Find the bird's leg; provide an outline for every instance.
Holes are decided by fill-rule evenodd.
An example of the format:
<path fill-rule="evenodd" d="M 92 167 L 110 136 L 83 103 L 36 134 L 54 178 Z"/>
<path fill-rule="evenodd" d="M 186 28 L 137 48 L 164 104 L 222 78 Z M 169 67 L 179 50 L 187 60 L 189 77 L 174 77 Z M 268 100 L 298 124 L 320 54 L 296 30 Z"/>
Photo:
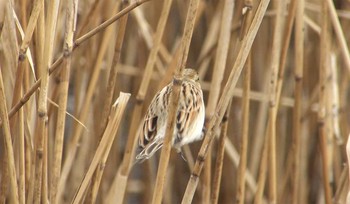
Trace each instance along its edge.
<path fill-rule="evenodd" d="M 181 147 L 177 147 L 175 148 L 178 154 L 180 154 L 180 155 L 185 162 L 188 162 L 186 158 L 181 149 Z"/>

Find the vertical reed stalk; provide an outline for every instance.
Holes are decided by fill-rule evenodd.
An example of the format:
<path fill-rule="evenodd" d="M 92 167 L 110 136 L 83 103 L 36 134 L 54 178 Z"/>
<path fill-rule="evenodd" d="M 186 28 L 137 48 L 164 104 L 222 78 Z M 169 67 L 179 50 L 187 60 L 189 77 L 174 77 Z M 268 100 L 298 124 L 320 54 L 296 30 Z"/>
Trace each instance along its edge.
<path fill-rule="evenodd" d="M 24 113 L 23 109 L 20 109 L 19 111 L 18 124 L 19 124 L 18 131 L 19 151 L 19 180 L 18 184 L 19 192 L 19 202 L 20 204 L 24 204 L 25 203 L 26 189 L 26 183 L 25 176 L 26 172 L 25 163 L 25 143 L 24 136 L 25 138 L 24 131 Z M 20 89 L 20 93 L 22 93 L 22 89 Z"/>
<path fill-rule="evenodd" d="M 40 76 L 41 80 L 39 97 L 38 106 L 38 114 L 36 131 L 37 133 L 36 144 L 36 156 L 35 160 L 36 174 L 35 178 L 37 182 L 35 186 L 36 190 L 34 196 L 34 203 L 40 203 L 41 196 L 44 202 L 48 199 L 47 178 L 47 145 L 47 124 L 48 120 L 47 109 L 47 102 L 49 83 L 48 84 L 49 76 L 49 68 L 52 62 L 55 33 L 58 15 L 59 3 L 61 2 L 58 0 L 48 2 L 47 19 L 46 23 L 44 20 L 45 16 L 44 10 L 43 8 L 39 16 L 39 35 L 39 39 L 41 42 L 39 46 L 43 46 L 43 50 L 39 54 L 39 58 L 41 57 L 39 68 Z M 42 196 L 40 191 L 42 191 Z M 40 45 L 42 43 L 44 45 Z"/>
<path fill-rule="evenodd" d="M 228 106 L 229 101 L 233 94 L 233 91 L 244 65 L 247 58 L 253 42 L 266 10 L 270 0 L 262 0 L 259 5 L 255 15 L 249 28 L 247 34 L 243 40 L 234 65 L 224 89 L 223 90 L 222 95 L 219 101 L 218 105 L 216 109 L 216 113 L 211 119 L 208 126 L 208 130 L 200 150 L 198 154 L 197 160 L 195 166 L 188 183 L 186 189 L 182 202 L 183 204 L 187 203 L 191 203 L 198 183 L 198 179 L 200 174 L 203 167 L 203 164 L 207 155 L 207 152 L 213 138 L 213 133 L 218 127 Z"/>
<path fill-rule="evenodd" d="M 25 35 L 22 42 L 20 49 L 20 54 L 19 58 L 21 62 L 22 61 L 24 60 L 26 55 L 25 54 L 29 45 L 30 42 L 35 28 L 37 24 L 37 21 L 39 17 L 40 11 L 41 13 L 44 5 L 42 0 L 35 0 L 34 3 L 32 11 L 30 17 L 27 27 L 27 28 L 25 31 Z"/>
<path fill-rule="evenodd" d="M 249 112 L 250 102 L 249 95 L 250 97 L 251 76 L 252 58 L 249 54 L 245 67 L 244 80 L 243 84 L 242 111 L 242 127 L 240 155 L 240 160 L 238 168 L 238 176 L 236 200 L 236 203 L 243 204 L 245 200 L 245 193 L 247 162 L 247 158 L 249 134 Z M 252 18 L 252 14 L 251 10 L 253 6 L 252 0 L 245 0 L 244 3 L 243 9 L 246 9 L 246 13 L 244 15 L 243 28 L 241 32 L 244 35 L 246 35 L 247 29 L 251 22 Z"/>
<path fill-rule="evenodd" d="M 266 175 L 267 167 L 268 159 L 267 161 L 268 155 L 268 149 L 269 141 L 270 137 L 268 137 L 269 131 L 270 131 L 269 126 L 268 127 L 266 130 L 264 141 L 263 150 L 261 157 L 260 167 L 259 172 L 259 176 L 257 190 L 255 194 L 254 203 L 255 204 L 259 204 L 263 203 L 262 199 L 266 180 Z"/>
<path fill-rule="evenodd" d="M 187 61 L 189 49 L 192 37 L 197 11 L 199 4 L 199 0 L 191 0 L 188 8 L 184 30 L 181 43 L 180 58 L 179 58 L 173 81 L 172 91 L 169 102 L 168 119 L 167 118 L 166 130 L 162 149 L 160 159 L 156 181 L 152 199 L 152 203 L 159 204 L 162 202 L 163 192 L 166 174 L 167 169 L 170 156 L 171 148 L 171 143 L 173 136 L 174 129 L 176 118 L 176 113 L 179 101 L 179 97 L 182 81 L 182 72 L 184 69 Z"/>
<path fill-rule="evenodd" d="M 78 0 L 73 0 L 75 1 L 70 1 L 66 9 L 65 35 L 65 40 L 63 48 L 64 50 L 64 56 L 62 69 L 60 75 L 60 79 L 58 87 L 58 105 L 57 126 L 55 134 L 54 153 L 53 164 L 50 189 L 50 202 L 54 204 L 60 203 L 57 196 L 58 186 L 59 178 L 60 180 L 63 151 L 64 132 L 66 125 L 65 123 L 66 119 L 66 114 L 68 93 L 69 81 L 70 77 L 71 61 L 71 55 L 73 48 L 73 39 L 75 28 L 75 23 L 76 21 Z"/>
<path fill-rule="evenodd" d="M 276 155 L 277 157 L 276 150 L 276 120 L 278 107 L 277 100 L 277 82 L 279 70 L 279 65 L 283 30 L 284 16 L 283 12 L 286 4 L 282 1 L 275 1 L 276 5 L 277 12 L 274 29 L 271 56 L 271 68 L 270 89 L 269 93 L 270 97 L 269 104 L 269 135 L 270 139 L 269 148 L 269 200 L 272 204 L 277 202 L 277 162 Z"/>
<path fill-rule="evenodd" d="M 234 8 L 234 2 L 231 0 L 225 0 L 221 6 L 223 6 L 223 12 L 221 17 L 220 32 L 219 30 L 218 45 L 216 51 L 214 67 L 212 76 L 212 80 L 209 93 L 208 103 L 206 109 L 206 120 L 210 119 L 214 115 L 216 105 L 218 101 L 219 96 L 222 82 L 226 65 L 227 56 L 229 48 L 231 33 L 231 27 Z M 210 193 L 211 183 L 211 150 L 209 150 L 207 159 L 205 162 L 202 193 L 203 197 L 202 202 L 209 204 L 211 192 Z"/>
<path fill-rule="evenodd" d="M 320 54 L 320 87 L 319 96 L 320 104 L 318 116 L 319 139 L 320 143 L 322 159 L 322 168 L 323 178 L 324 194 L 326 203 L 328 204 L 332 203 L 332 198 L 330 186 L 329 182 L 328 161 L 328 154 L 326 142 L 326 131 L 325 127 L 326 107 L 326 94 L 325 87 L 327 79 L 326 80 L 326 75 L 329 64 L 329 41 L 330 37 L 329 24 L 329 16 L 327 12 L 327 2 L 322 2 L 322 9 L 323 13 L 322 18 L 321 36 L 320 49 L 321 47 Z"/>
<path fill-rule="evenodd" d="M 295 77 L 295 101 L 293 117 L 293 143 L 294 161 L 292 177 L 293 179 L 293 204 L 297 204 L 301 202 L 299 200 L 300 172 L 301 174 L 300 167 L 300 146 L 301 124 L 301 116 L 302 98 L 303 86 L 302 82 L 303 78 L 304 56 L 304 17 L 303 19 L 304 13 L 304 0 L 299 0 L 298 2 L 296 15 L 295 26 L 295 67 L 294 71 Z"/>
<path fill-rule="evenodd" d="M 84 193 L 88 186 L 91 181 L 93 174 L 104 155 L 109 154 L 114 139 L 117 132 L 124 112 L 130 96 L 130 94 L 120 93 L 119 97 L 113 106 L 113 109 L 111 110 L 110 119 L 107 126 L 103 136 L 95 153 L 94 157 L 86 174 L 85 175 L 83 180 L 80 185 L 78 190 L 73 199 L 72 204 L 77 204 L 81 202 Z"/>
<path fill-rule="evenodd" d="M 0 3 L 0 12 L 2 13 L 1 18 L 0 26 L 4 28 L 0 28 L 0 44 L 7 53 L 12 54 L 16 53 L 17 54 L 8 57 L 8 61 L 11 61 L 11 59 L 16 62 L 14 59 L 18 57 L 17 55 L 18 49 L 17 45 L 12 45 L 11 42 L 16 42 L 17 40 L 16 34 L 16 30 L 14 26 L 15 22 L 12 11 L 13 11 L 13 3 L 10 1 L 5 1 Z M 5 203 L 10 185 L 8 185 L 10 181 L 9 182 L 10 177 L 9 173 L 11 173 L 9 168 L 11 164 L 8 158 L 10 157 L 5 150 L 0 151 L 1 165 L 0 169 L 1 173 L 0 188 L 0 204 Z M 6 69 L 5 65 L 4 60 L 0 60 L 0 68 L 4 74 L 4 72 Z M 13 121 L 9 120 L 10 126 L 10 131 L 13 130 L 12 125 Z M 5 142 L 2 149 L 6 149 L 6 140 L 1 140 Z M 9 43 L 9 47 L 4 47 L 7 41 Z M 10 68 L 12 69 L 14 65 L 17 66 L 14 62 Z M 6 90 L 3 84 L 4 95 Z M 12 196 L 17 192 L 12 192 L 11 197 Z M 7 99 L 6 94 L 4 99 Z M 6 100 L 1 102 L 6 103 Z M 0 144 L 4 144 L 1 141 Z M 4 133 L 1 134 L 3 137 Z M 2 78 L 6 78 L 6 76 Z M 3 121 L 1 118 L 1 122 Z M 11 188 L 12 189 L 13 185 Z"/>
<path fill-rule="evenodd" d="M 107 203 L 113 202 L 118 203 L 122 203 L 124 199 L 125 195 L 126 187 L 126 182 L 130 172 L 133 162 L 134 158 L 133 157 L 137 138 L 139 123 L 141 119 L 141 115 L 143 103 L 150 81 L 156 61 L 158 53 L 160 48 L 161 42 L 162 37 L 164 33 L 165 27 L 169 14 L 171 6 L 172 0 L 168 0 L 163 2 L 163 6 L 161 15 L 157 26 L 157 30 L 155 34 L 154 43 L 153 49 L 152 49 L 148 58 L 145 70 L 145 74 L 142 79 L 140 88 L 137 94 L 136 98 L 137 102 L 133 112 L 131 126 L 131 130 L 129 135 L 131 135 L 128 140 L 126 146 L 127 147 L 121 164 L 118 170 L 117 175 L 107 196 Z"/>
<path fill-rule="evenodd" d="M 350 163 L 350 138 L 349 140 L 350 136 L 349 134 L 347 143 L 346 147 L 347 161 L 348 165 L 348 169 L 349 173 L 348 181 L 350 184 L 350 167 L 349 169 Z M 348 190 L 346 201 L 346 203 L 349 203 L 350 201 L 350 190 Z"/>
<path fill-rule="evenodd" d="M 5 92 L 1 68 L 0 70 L 0 116 L 1 120 L 3 123 L 1 128 L 4 136 L 6 153 L 4 152 L 7 157 L 6 159 L 7 161 L 8 174 L 10 182 L 11 196 L 13 202 L 17 204 L 18 202 L 19 204 L 18 188 L 16 172 L 15 166 L 14 153 L 11 136 L 9 121 L 9 119 L 7 115 L 7 110 Z M 6 192 L 4 192 L 4 195 L 6 195 Z"/>
<path fill-rule="evenodd" d="M 47 75 L 48 73 L 44 62 L 45 40 L 44 10 L 42 10 L 39 16 L 37 29 L 37 33 L 36 37 L 38 42 L 38 49 L 37 47 L 38 55 L 38 59 L 39 63 L 38 64 L 39 74 L 43 83 L 40 84 L 40 88 L 42 88 L 39 94 L 38 104 L 38 108 L 36 122 L 35 134 L 34 145 L 35 145 L 34 150 L 34 173 L 34 177 L 33 199 L 33 203 L 37 204 L 41 203 L 42 185 L 43 180 L 42 178 L 44 166 L 43 168 L 44 143 L 44 139 L 46 131 L 45 122 L 47 122 L 47 106 L 46 101 L 47 97 L 48 85 Z"/>
<path fill-rule="evenodd" d="M 114 34 L 115 36 L 114 29 L 111 27 L 104 32 L 101 44 L 99 50 L 97 58 L 93 67 L 94 67 L 91 78 L 89 82 L 87 91 L 84 97 L 84 102 L 79 113 L 79 119 L 82 123 L 86 123 L 88 118 L 89 109 L 92 103 L 92 99 L 94 94 L 96 90 L 96 86 L 98 82 L 100 75 L 103 60 L 107 51 L 107 49 L 110 44 L 111 39 Z M 80 140 L 83 134 L 83 126 L 77 126 L 74 131 L 73 135 L 70 141 L 69 140 L 68 151 L 67 156 L 63 166 L 61 177 L 59 183 L 59 190 L 66 184 L 69 174 L 71 171 L 75 157 L 77 152 L 77 148 Z M 61 197 L 61 191 L 59 191 L 57 196 Z"/>
<path fill-rule="evenodd" d="M 225 147 L 225 140 L 227 137 L 228 124 L 230 109 L 232 101 L 230 103 L 223 119 L 222 126 L 220 134 L 219 141 L 217 152 L 217 156 L 215 166 L 215 170 L 213 180 L 213 185 L 211 193 L 211 198 L 210 203 L 217 204 L 219 199 L 220 186 L 221 182 L 223 166 Z"/>
<path fill-rule="evenodd" d="M 127 14 L 121 18 L 119 23 L 117 36 L 115 45 L 114 50 L 114 54 L 112 64 L 109 75 L 109 78 L 107 86 L 107 90 L 105 95 L 106 97 L 104 101 L 103 111 L 101 116 L 102 120 L 100 124 L 98 135 L 102 135 L 104 131 L 108 121 L 108 116 L 110 113 L 110 108 L 112 103 L 113 95 L 115 91 L 115 88 L 118 70 L 117 65 L 119 61 L 123 43 L 128 17 L 128 14 Z M 105 154 L 99 165 L 99 168 L 97 168 L 91 184 L 91 194 L 88 198 L 90 203 L 95 203 L 99 187 L 107 158 L 108 154 Z"/>
<path fill-rule="evenodd" d="M 339 42 L 338 42 L 340 46 L 343 57 L 348 71 L 350 71 L 350 56 L 349 49 L 347 45 L 347 43 L 345 39 L 344 33 L 339 20 L 337 14 L 334 4 L 335 3 L 331 0 L 326 0 L 327 5 L 325 5 L 329 8 L 323 12 L 327 12 L 328 9 L 328 11 L 332 22 L 333 28 L 334 26 L 335 33 Z"/>

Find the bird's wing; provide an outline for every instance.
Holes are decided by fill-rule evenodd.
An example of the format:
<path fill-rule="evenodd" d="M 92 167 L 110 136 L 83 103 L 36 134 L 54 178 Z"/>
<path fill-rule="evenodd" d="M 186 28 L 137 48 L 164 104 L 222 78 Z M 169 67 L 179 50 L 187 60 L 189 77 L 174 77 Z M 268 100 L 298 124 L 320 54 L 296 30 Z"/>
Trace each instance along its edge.
<path fill-rule="evenodd" d="M 137 156 L 136 159 L 141 160 L 147 159 L 155 153 L 163 144 L 163 140 L 159 138 L 156 138 L 158 131 L 160 127 L 156 127 L 163 122 L 157 120 L 164 119 L 166 108 L 169 102 L 169 95 L 171 91 L 171 85 L 168 85 L 159 92 L 156 95 L 153 99 L 149 107 L 145 116 L 141 132 L 139 136 L 139 145 L 142 150 Z"/>

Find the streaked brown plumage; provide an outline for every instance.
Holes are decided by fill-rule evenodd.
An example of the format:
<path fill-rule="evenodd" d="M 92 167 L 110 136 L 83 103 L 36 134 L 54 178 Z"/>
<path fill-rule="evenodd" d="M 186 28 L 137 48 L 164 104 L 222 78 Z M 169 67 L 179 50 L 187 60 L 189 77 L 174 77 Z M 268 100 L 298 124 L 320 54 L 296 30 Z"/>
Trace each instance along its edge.
<path fill-rule="evenodd" d="M 181 146 L 202 138 L 202 130 L 204 122 L 205 108 L 203 100 L 203 94 L 199 82 L 199 78 L 196 71 L 192 69 L 185 69 L 183 75 L 184 76 L 180 92 L 178 109 L 176 115 L 176 124 L 172 143 L 173 147 L 180 151 Z M 140 162 L 150 158 L 156 151 L 162 147 L 165 134 L 169 103 L 170 96 L 173 84 L 171 82 L 159 92 L 156 95 L 153 99 L 144 118 L 143 124 L 139 138 L 139 147 L 141 148 L 141 152 L 136 156 L 136 160 Z"/>

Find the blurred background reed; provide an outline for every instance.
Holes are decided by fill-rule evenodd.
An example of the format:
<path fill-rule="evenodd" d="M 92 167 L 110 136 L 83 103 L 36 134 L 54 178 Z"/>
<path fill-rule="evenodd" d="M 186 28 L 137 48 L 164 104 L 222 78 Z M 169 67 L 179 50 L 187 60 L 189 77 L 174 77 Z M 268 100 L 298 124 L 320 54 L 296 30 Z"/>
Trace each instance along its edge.
<path fill-rule="evenodd" d="M 190 2 L 195 2 L 196 14 L 186 66 L 194 68 L 199 72 L 206 105 L 206 122 L 215 116 L 219 99 L 231 72 L 239 77 L 230 102 L 220 126 L 211 135 L 214 139 L 205 158 L 204 167 L 200 173 L 192 203 L 345 203 L 349 187 L 349 170 L 345 148 L 350 128 L 349 84 L 350 58 L 347 42 L 350 42 L 350 2 L 346 0 L 296 0 L 292 1 L 266 0 L 133 0 L 127 1 L 113 0 L 1 0 L 0 5 L 0 106 L 1 128 L 0 153 L 0 203 L 151 203 L 156 179 L 160 153 L 143 163 L 133 165 L 138 129 L 143 116 L 155 93 L 170 82 L 182 56 L 181 47 Z M 183 148 L 187 161 L 172 152 L 163 190 L 162 203 L 190 203 L 183 199 L 192 172 L 202 142 L 196 142 Z M 242 50 L 242 43 L 254 26 L 259 29 L 242 71 L 236 70 L 237 57 Z M 250 26 L 259 4 L 270 3 L 261 22 Z"/>

